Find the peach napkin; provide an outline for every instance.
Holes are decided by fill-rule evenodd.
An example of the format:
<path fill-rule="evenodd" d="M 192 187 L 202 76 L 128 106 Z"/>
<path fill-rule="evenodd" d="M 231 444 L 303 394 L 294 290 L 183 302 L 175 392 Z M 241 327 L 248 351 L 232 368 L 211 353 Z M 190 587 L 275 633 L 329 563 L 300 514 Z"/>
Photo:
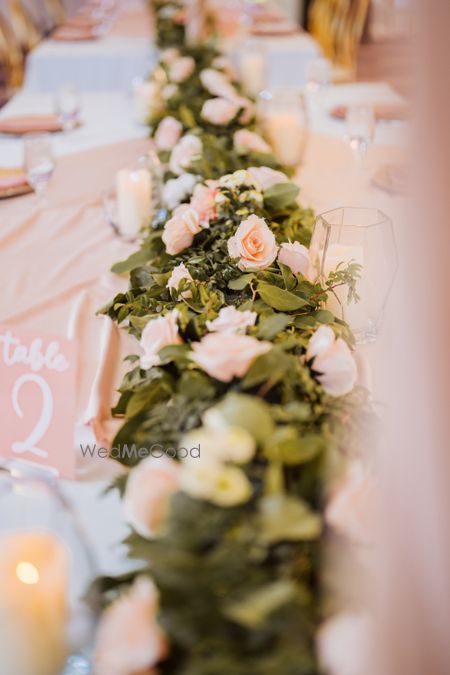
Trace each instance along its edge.
<path fill-rule="evenodd" d="M 375 104 L 373 105 L 375 117 L 377 121 L 402 121 L 408 119 L 408 110 L 406 106 L 402 104 Z M 345 119 L 347 114 L 348 106 L 341 105 L 335 107 L 330 111 L 330 115 L 339 119 Z"/>
<path fill-rule="evenodd" d="M 17 116 L 4 118 L 0 120 L 0 134 L 5 134 L 22 135 L 37 132 L 57 132 L 62 130 L 61 124 L 55 115 L 21 115 Z"/>
<path fill-rule="evenodd" d="M 62 41 L 90 41 L 98 38 L 99 34 L 94 27 L 88 27 L 63 25 L 51 34 L 51 40 Z"/>
<path fill-rule="evenodd" d="M 25 173 L 19 172 L 6 172 L 0 171 L 0 192 L 12 189 L 28 185 L 27 177 Z"/>

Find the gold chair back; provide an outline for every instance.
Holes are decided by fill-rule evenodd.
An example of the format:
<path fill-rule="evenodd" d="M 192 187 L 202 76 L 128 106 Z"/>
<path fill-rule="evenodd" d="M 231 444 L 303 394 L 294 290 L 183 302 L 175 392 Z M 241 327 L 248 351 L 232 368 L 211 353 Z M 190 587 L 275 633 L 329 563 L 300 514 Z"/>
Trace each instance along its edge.
<path fill-rule="evenodd" d="M 0 63 L 1 79 L 3 80 L 7 95 L 9 95 L 21 86 L 23 80 L 24 68 L 24 57 L 21 47 L 14 36 L 9 26 L 0 16 Z"/>
<path fill-rule="evenodd" d="M 55 26 L 63 23 L 66 17 L 66 12 L 64 8 L 63 4 L 61 0 L 44 0 L 45 7 Z"/>
<path fill-rule="evenodd" d="M 39 42 L 42 37 L 41 33 L 19 0 L 8 0 L 8 6 L 11 30 L 15 39 L 25 53 L 29 51 Z"/>

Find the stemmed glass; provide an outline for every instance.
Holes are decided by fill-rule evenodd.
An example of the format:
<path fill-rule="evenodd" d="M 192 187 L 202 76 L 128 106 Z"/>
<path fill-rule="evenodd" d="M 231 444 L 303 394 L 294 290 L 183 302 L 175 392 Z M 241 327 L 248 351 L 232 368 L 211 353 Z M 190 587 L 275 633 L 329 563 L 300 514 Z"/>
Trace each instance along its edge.
<path fill-rule="evenodd" d="M 65 84 L 58 89 L 55 95 L 55 111 L 64 131 L 68 131 L 73 129 L 78 125 L 81 106 L 81 98 L 78 89 L 72 84 Z"/>
<path fill-rule="evenodd" d="M 346 117 L 348 140 L 351 149 L 358 164 L 362 164 L 373 141 L 375 133 L 375 115 L 373 106 L 365 104 L 355 104 L 348 106 Z"/>
<path fill-rule="evenodd" d="M 50 134 L 30 134 L 24 138 L 24 157 L 25 167 L 29 183 L 34 189 L 39 198 L 40 206 L 46 206 L 45 192 L 48 184 L 53 174 L 55 167 L 55 162 L 52 150 L 52 146 Z"/>

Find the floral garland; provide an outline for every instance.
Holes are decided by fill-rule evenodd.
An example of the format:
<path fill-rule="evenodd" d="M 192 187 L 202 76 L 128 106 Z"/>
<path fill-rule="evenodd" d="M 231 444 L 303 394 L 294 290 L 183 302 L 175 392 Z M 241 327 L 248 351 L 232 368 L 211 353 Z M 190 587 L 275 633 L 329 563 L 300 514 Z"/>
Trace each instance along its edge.
<path fill-rule="evenodd" d="M 323 515 L 325 475 L 356 423 L 356 405 L 360 414 L 366 402 L 365 392 L 356 386 L 356 367 L 351 350 L 352 336 L 346 324 L 322 307 L 338 286 L 347 285 L 350 298 L 356 299 L 357 264 L 341 265 L 324 280 L 310 277 L 308 248 L 314 213 L 298 205 L 298 190 L 276 161 L 266 140 L 258 132 L 253 101 L 244 97 L 228 61 L 207 44 L 201 47 L 165 50 L 153 74 L 154 102 L 148 118 L 155 144 L 166 170 L 162 206 L 136 253 L 113 269 L 131 274 L 129 291 L 117 295 L 104 311 L 139 339 L 139 353 L 128 357 L 133 366 L 124 379 L 114 413 L 125 420 L 112 445 L 123 450 L 119 460 L 132 469 L 117 485 L 123 496 L 125 516 L 133 530 L 126 542 L 130 557 L 142 562 L 137 572 L 97 581 L 107 606 L 97 639 L 96 672 L 100 675 L 160 672 L 172 675 L 310 675 L 319 672 L 314 641 L 322 618 L 320 576 L 325 529 Z M 156 5 L 160 39 L 181 41 L 181 24 L 173 22 L 175 3 Z M 132 447 L 159 450 L 142 459 L 125 451 Z"/>

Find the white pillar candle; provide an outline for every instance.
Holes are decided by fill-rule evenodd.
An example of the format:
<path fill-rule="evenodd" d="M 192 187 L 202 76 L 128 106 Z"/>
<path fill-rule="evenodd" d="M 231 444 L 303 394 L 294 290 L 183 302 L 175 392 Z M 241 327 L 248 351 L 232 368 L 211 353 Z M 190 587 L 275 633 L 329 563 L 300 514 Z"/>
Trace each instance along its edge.
<path fill-rule="evenodd" d="M 142 227 L 148 224 L 151 214 L 151 208 L 152 186 L 150 173 L 144 169 L 139 169 L 133 170 L 123 169 L 117 173 L 117 201 L 118 225 L 120 230 L 123 235 L 130 238 L 134 238 Z"/>
<path fill-rule="evenodd" d="M 60 675 L 66 659 L 66 605 L 68 561 L 66 551 L 62 543 L 49 534 L 42 532 L 27 532 L 4 535 L 0 540 L 0 672 L 5 675 Z"/>
<path fill-rule="evenodd" d="M 363 301 L 347 303 L 348 287 L 345 285 L 335 289 L 334 294 L 329 292 L 326 308 L 336 316 L 346 321 L 352 330 L 356 331 L 364 329 L 365 317 L 365 311 Z M 351 262 L 355 262 L 363 267 L 364 263 L 364 254 L 362 246 L 338 244 L 329 244 L 326 254 L 323 269 L 324 276 L 328 277 L 331 272 L 335 271 L 339 263 L 344 263 L 344 267 Z M 361 284 L 357 282 L 356 291 L 359 295 L 361 292 Z"/>
<path fill-rule="evenodd" d="M 281 163 L 291 166 L 299 164 L 302 158 L 304 148 L 306 139 L 306 131 L 298 115 L 293 112 L 281 112 L 274 113 L 268 117 L 266 122 L 268 134 L 275 154 Z"/>
<path fill-rule="evenodd" d="M 243 52 L 240 58 L 239 65 L 240 74 L 242 86 L 247 94 L 251 96 L 255 96 L 264 89 L 266 82 L 266 64 L 264 52 L 252 51 L 248 52 Z"/>

